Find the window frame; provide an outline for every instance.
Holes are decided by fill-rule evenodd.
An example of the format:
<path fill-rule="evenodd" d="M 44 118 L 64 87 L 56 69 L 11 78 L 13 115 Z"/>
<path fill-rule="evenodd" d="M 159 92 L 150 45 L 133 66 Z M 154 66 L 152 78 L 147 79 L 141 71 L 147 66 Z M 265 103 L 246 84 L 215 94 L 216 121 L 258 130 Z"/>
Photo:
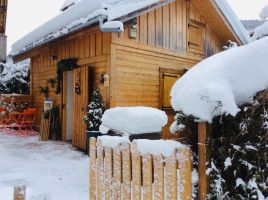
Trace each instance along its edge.
<path fill-rule="evenodd" d="M 160 84 L 159 83 L 160 87 L 159 92 L 160 92 L 159 97 L 159 109 L 164 111 L 168 113 L 174 113 L 172 106 L 170 107 L 164 107 L 164 79 L 165 75 L 168 75 L 180 78 L 185 72 L 185 70 L 181 69 L 174 69 L 160 68 L 160 72 L 159 76 Z"/>

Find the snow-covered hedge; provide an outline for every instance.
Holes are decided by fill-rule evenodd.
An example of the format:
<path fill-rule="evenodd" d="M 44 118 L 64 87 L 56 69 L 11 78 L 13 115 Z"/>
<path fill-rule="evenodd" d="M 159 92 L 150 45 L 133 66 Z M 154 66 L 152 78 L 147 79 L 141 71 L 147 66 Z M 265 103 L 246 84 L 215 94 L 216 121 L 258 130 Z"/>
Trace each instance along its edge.
<path fill-rule="evenodd" d="M 14 93 L 19 94 L 29 94 L 30 92 L 30 70 L 29 66 L 30 64 L 29 60 L 26 60 L 16 64 L 14 64 L 11 58 L 8 58 L 7 62 L 5 63 L 0 63 L 0 66 L 2 66 L 2 71 L 0 74 L 0 94 L 10 94 Z"/>
<path fill-rule="evenodd" d="M 168 120 L 167 116 L 164 112 L 154 108 L 146 107 L 116 107 L 118 108 L 113 108 L 105 111 L 102 118 L 102 123 L 100 127 L 100 131 L 104 134 L 108 133 L 109 130 L 117 131 L 122 133 L 131 134 L 156 133 L 162 131 L 162 127 L 166 125 Z"/>
<path fill-rule="evenodd" d="M 259 91 L 268 88 L 268 38 L 266 37 L 244 46 L 231 49 L 217 54 L 204 60 L 195 66 L 176 82 L 171 91 L 172 103 L 173 108 L 177 111 L 181 111 L 187 115 L 192 115 L 195 117 L 205 121 L 212 122 L 212 119 L 216 116 L 225 113 L 235 116 L 239 111 L 238 105 L 251 102 L 253 96 Z"/>

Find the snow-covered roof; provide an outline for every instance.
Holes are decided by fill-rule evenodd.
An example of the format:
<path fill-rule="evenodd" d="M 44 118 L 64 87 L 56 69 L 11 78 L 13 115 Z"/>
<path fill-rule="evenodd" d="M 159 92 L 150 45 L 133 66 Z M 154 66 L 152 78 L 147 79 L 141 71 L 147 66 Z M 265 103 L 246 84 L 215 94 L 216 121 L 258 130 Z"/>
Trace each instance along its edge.
<path fill-rule="evenodd" d="M 175 1 L 173 0 L 100 0 L 96 1 L 90 0 L 81 0 L 74 5 L 69 8 L 55 17 L 51 19 L 22 38 L 12 45 L 12 50 L 11 55 L 16 55 L 31 49 L 34 47 L 39 46 L 54 39 L 67 34 L 74 31 L 93 24 L 98 22 L 98 17 L 102 17 L 110 21 L 120 18 L 129 14 L 140 10 L 146 7 L 152 6 L 156 4 Z"/>
<path fill-rule="evenodd" d="M 69 8 L 23 37 L 12 45 L 12 50 L 10 54 L 14 56 L 46 43 L 59 37 L 68 34 L 84 27 L 89 26 L 98 22 L 98 17 L 102 17 L 107 19 L 110 21 L 121 18 L 129 14 L 142 10 L 147 7 L 152 7 L 156 5 L 174 1 L 175 0 L 100 0 L 96 1 L 90 0 L 81 0 Z M 228 4 L 225 0 L 215 0 L 218 6 L 229 21 L 238 36 L 244 44 L 248 43 L 250 40 L 248 34 L 241 23 L 236 16 Z"/>
<path fill-rule="evenodd" d="M 195 117 L 205 121 L 211 122 L 215 116 L 223 114 L 230 114 L 235 116 L 239 110 L 238 106 L 242 104 L 250 102 L 255 93 L 268 88 L 268 69 L 267 65 L 268 61 L 268 37 L 252 42 L 246 45 L 221 52 L 204 60 L 195 66 L 177 81 L 173 87 L 171 93 L 172 100 L 171 101 L 173 108 L 177 111 L 182 111 L 186 114 L 195 116 Z"/>
<path fill-rule="evenodd" d="M 229 22 L 231 26 L 237 35 L 240 39 L 243 44 L 247 44 L 251 42 L 251 39 L 248 32 L 247 31 L 230 6 L 227 2 L 226 0 L 214 0 L 216 3 L 218 7 L 224 15 Z"/>

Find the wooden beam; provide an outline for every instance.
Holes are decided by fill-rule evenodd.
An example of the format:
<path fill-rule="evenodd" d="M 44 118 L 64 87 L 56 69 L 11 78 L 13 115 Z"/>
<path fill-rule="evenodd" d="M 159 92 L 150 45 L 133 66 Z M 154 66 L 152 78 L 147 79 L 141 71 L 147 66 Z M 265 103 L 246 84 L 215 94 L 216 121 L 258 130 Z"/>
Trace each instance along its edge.
<path fill-rule="evenodd" d="M 198 125 L 198 156 L 199 160 L 198 169 L 199 177 L 198 198 L 199 200 L 203 200 L 206 199 L 206 195 L 208 194 L 209 188 L 209 178 L 206 174 L 207 166 L 207 164 L 210 160 L 211 147 L 209 143 L 208 142 L 211 136 L 211 128 L 209 124 L 205 122 L 200 122 Z"/>

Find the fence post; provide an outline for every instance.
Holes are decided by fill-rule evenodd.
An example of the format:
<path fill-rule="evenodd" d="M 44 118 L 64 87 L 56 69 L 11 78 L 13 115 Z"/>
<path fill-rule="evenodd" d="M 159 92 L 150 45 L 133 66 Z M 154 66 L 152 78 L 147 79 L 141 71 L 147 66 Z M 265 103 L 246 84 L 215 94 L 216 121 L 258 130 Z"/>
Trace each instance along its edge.
<path fill-rule="evenodd" d="M 178 192 L 177 175 L 177 163 L 175 155 L 176 154 L 175 151 L 172 155 L 166 158 L 166 187 L 167 199 L 172 200 L 177 200 L 178 198 L 177 196 Z"/>
<path fill-rule="evenodd" d="M 104 197 L 105 190 L 104 177 L 104 151 L 102 143 L 100 139 L 97 139 L 97 163 L 96 161 L 97 167 L 97 198 L 98 200 L 102 200 Z"/>
<path fill-rule="evenodd" d="M 122 159 L 123 169 L 122 168 L 123 174 L 123 189 L 122 187 L 123 195 L 122 193 L 123 199 L 131 199 L 131 168 L 130 145 L 129 143 L 123 143 L 121 146 L 122 155 Z"/>
<path fill-rule="evenodd" d="M 157 155 L 153 157 L 154 174 L 154 200 L 164 200 L 164 165 L 163 156 L 161 155 Z"/>
<path fill-rule="evenodd" d="M 122 158 L 120 149 L 120 145 L 114 148 L 113 149 L 113 178 L 112 182 L 113 186 L 113 190 L 114 200 L 120 200 L 121 198 L 121 181 L 122 177 L 121 170 L 122 172 L 122 167 L 121 162 L 122 164 Z"/>
<path fill-rule="evenodd" d="M 191 152 L 190 148 L 186 147 L 178 149 L 177 156 L 179 164 L 180 174 L 180 189 L 179 187 L 180 193 L 180 199 L 185 200 L 190 200 L 192 199 L 191 194 L 192 196 L 192 165 Z"/>
<path fill-rule="evenodd" d="M 210 160 L 210 149 L 211 147 L 208 141 L 210 139 L 211 135 L 211 128 L 209 124 L 205 122 L 202 122 L 198 123 L 198 156 L 199 160 L 198 169 L 199 177 L 199 181 L 198 186 L 199 184 L 198 194 L 198 198 L 199 200 L 203 200 L 206 199 L 206 195 L 208 194 L 209 188 L 209 178 L 206 174 L 207 166 L 207 164 Z"/>
<path fill-rule="evenodd" d="M 14 189 L 14 200 L 25 200 L 26 196 L 26 186 L 24 185 L 20 186 L 16 186 Z"/>
<path fill-rule="evenodd" d="M 104 158 L 105 166 L 105 199 L 110 200 L 108 199 L 112 199 L 112 149 L 109 147 L 105 147 L 105 160 Z"/>
<path fill-rule="evenodd" d="M 96 200 L 96 183 L 97 185 L 96 178 L 96 147 L 96 139 L 92 137 L 90 140 L 90 145 L 89 143 L 90 149 L 90 153 L 89 151 L 90 159 L 90 200 Z"/>
<path fill-rule="evenodd" d="M 136 143 L 132 143 L 131 145 L 132 159 L 132 200 L 141 200 L 141 156 L 137 149 L 137 147 Z"/>
<path fill-rule="evenodd" d="M 148 154 L 143 156 L 142 157 L 142 166 L 143 176 L 142 180 L 143 184 L 143 199 L 150 200 L 152 200 L 152 156 Z"/>

